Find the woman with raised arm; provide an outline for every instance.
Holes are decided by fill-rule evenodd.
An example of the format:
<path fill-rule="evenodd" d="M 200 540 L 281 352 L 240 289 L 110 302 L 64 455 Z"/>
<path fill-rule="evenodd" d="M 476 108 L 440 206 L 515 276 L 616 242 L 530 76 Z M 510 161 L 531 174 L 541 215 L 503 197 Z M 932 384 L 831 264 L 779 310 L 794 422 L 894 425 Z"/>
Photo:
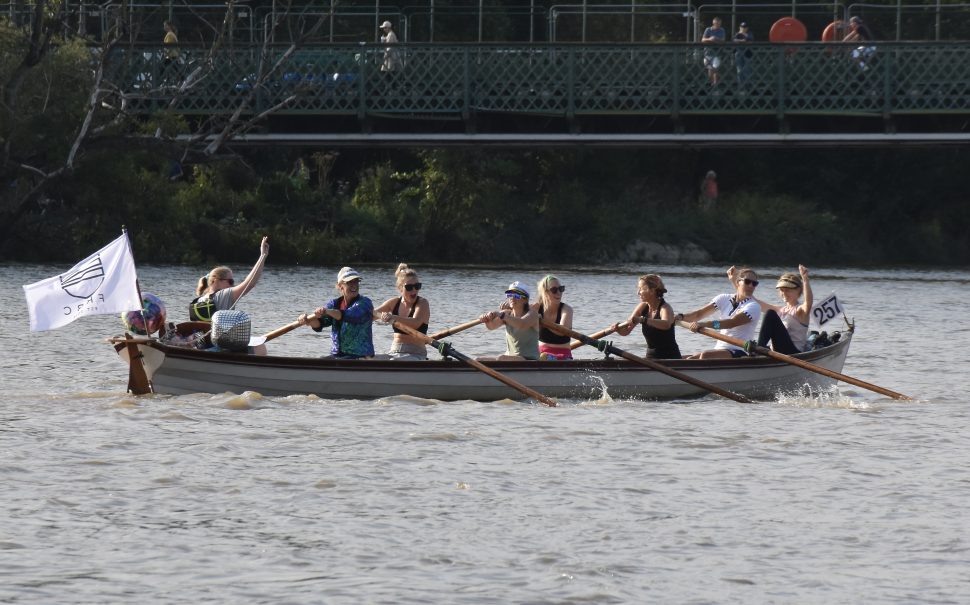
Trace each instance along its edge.
<path fill-rule="evenodd" d="M 397 288 L 401 296 L 390 298 L 375 309 L 374 315 L 385 323 L 399 322 L 427 335 L 430 312 L 430 305 L 427 299 L 418 296 L 423 284 L 418 279 L 417 273 L 402 262 L 395 272 Z M 392 345 L 388 355 L 394 360 L 427 360 L 427 349 L 425 343 L 395 327 Z"/>
<path fill-rule="evenodd" d="M 540 319 L 545 318 L 568 329 L 572 329 L 573 311 L 571 306 L 561 301 L 566 288 L 554 275 L 546 275 L 537 285 L 539 300 L 531 306 Z M 572 359 L 570 344 L 571 340 L 569 336 L 561 335 L 545 327 L 540 324 L 538 335 L 538 347 L 540 360 L 567 360 Z"/>
<path fill-rule="evenodd" d="M 370 299 L 360 294 L 361 274 L 349 267 L 343 267 L 338 273 L 336 287 L 341 295 L 311 312 L 302 314 L 297 318 L 301 324 L 308 325 L 316 332 L 320 332 L 326 327 L 331 327 L 331 358 L 342 359 L 352 359 L 369 358 L 374 356 L 372 330 L 374 307 Z"/>
<path fill-rule="evenodd" d="M 506 291 L 506 302 L 501 306 L 509 308 L 484 313 L 479 317 L 489 330 L 494 330 L 504 325 L 506 329 L 506 339 L 507 349 L 504 355 L 497 356 L 497 360 L 538 360 L 539 356 L 538 342 L 539 334 L 539 322 L 538 313 L 532 310 L 529 303 L 529 292 L 523 283 L 515 280 Z"/>
<path fill-rule="evenodd" d="M 788 272 L 783 274 L 778 280 L 775 287 L 784 304 L 779 306 L 758 300 L 763 313 L 762 322 L 757 341 L 760 346 L 766 346 L 770 341 L 772 350 L 789 355 L 806 350 L 811 309 L 813 304 L 813 294 L 809 280 L 808 269 L 803 265 L 799 265 L 797 274 Z M 798 301 L 804 293 L 804 302 Z"/>
<path fill-rule="evenodd" d="M 758 276 L 752 269 L 744 268 L 733 272 L 733 266 L 728 273 L 735 288 L 734 294 L 719 294 L 710 303 L 692 312 L 676 315 L 675 319 L 690 322 L 690 330 L 696 332 L 703 327 L 721 331 L 724 335 L 745 341 L 753 341 L 762 310 L 754 295 L 754 290 L 759 285 Z M 720 341 L 713 348 L 688 356 L 687 359 L 703 359 L 741 357 L 748 355 L 743 348 Z M 709 321 L 699 321 L 713 314 L 716 315 L 716 319 Z"/>
<path fill-rule="evenodd" d="M 262 273 L 269 250 L 268 237 L 263 237 L 260 246 L 260 256 L 245 279 L 236 285 L 231 268 L 224 266 L 215 267 L 199 279 L 196 290 L 196 298 L 190 303 L 189 310 L 190 320 L 211 322 L 212 316 L 216 311 L 232 309 L 241 297 L 250 291 L 258 281 Z"/>
<path fill-rule="evenodd" d="M 661 277 L 655 274 L 646 274 L 638 279 L 638 294 L 640 301 L 624 324 L 615 323 L 611 328 L 622 336 L 628 335 L 637 324 L 641 324 L 644 337 L 647 344 L 647 359 L 680 359 L 682 356 L 676 340 L 674 328 L 675 324 L 674 313 L 671 306 L 663 299 L 667 291 Z"/>

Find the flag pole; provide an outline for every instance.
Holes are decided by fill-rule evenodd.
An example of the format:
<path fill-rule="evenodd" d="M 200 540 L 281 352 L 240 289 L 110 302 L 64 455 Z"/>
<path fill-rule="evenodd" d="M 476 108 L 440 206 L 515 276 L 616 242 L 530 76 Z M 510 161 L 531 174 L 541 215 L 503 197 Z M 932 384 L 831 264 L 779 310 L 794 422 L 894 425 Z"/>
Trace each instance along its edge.
<path fill-rule="evenodd" d="M 139 312 L 142 317 L 147 337 L 152 338 L 148 330 L 148 323 L 144 308 L 144 301 L 140 287 L 140 282 L 137 278 L 137 269 L 135 284 L 139 302 Z M 133 262 L 137 266 L 133 252 L 129 236 L 125 225 L 122 225 L 122 232 L 125 237 L 127 246 Z"/>

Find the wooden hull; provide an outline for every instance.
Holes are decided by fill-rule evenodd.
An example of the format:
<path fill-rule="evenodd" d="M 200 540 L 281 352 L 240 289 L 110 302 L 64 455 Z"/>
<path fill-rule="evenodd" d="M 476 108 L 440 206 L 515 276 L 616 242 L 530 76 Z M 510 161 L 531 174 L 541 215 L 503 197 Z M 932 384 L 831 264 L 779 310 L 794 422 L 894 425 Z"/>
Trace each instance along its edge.
<path fill-rule="evenodd" d="M 369 360 L 336 360 L 215 353 L 171 347 L 154 342 L 137 344 L 155 393 L 171 394 L 212 393 L 255 391 L 270 396 L 312 394 L 329 399 L 372 399 L 401 395 L 440 400 L 468 400 L 489 401 L 524 398 L 521 393 L 458 361 L 444 360 L 416 362 Z M 612 398 L 651 400 L 662 400 L 703 397 L 707 391 L 621 358 L 556 362 L 486 362 L 488 366 L 549 397 L 584 400 L 601 398 L 604 388 Z M 787 363 L 760 356 L 737 359 L 662 361 L 664 365 L 725 389 L 758 400 L 775 400 L 780 394 L 807 393 L 831 387 L 835 380 Z M 801 360 L 841 373 L 852 335 L 844 333 L 841 341 L 823 349 L 798 355 Z M 119 354 L 127 361 L 125 345 L 118 345 Z"/>

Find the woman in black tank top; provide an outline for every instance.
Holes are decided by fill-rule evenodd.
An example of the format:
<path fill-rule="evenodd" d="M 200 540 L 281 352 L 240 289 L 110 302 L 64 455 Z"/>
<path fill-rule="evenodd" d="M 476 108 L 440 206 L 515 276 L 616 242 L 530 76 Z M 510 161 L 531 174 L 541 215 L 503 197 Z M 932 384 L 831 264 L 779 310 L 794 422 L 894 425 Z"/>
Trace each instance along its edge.
<path fill-rule="evenodd" d="M 570 305 L 562 302 L 565 287 L 554 275 L 547 275 L 537 283 L 539 296 L 537 304 L 533 307 L 537 312 L 539 316 L 567 328 L 572 328 L 573 311 Z M 539 332 L 539 343 L 540 359 L 553 360 L 565 360 L 572 359 L 570 344 L 570 337 L 561 335 L 540 325 Z"/>
<path fill-rule="evenodd" d="M 374 309 L 374 317 L 386 323 L 397 321 L 423 333 L 427 333 L 430 316 L 430 303 L 418 294 L 422 286 L 415 271 L 402 262 L 396 270 L 396 284 L 401 296 L 389 299 Z M 392 345 L 388 355 L 393 359 L 413 360 L 420 359 L 427 359 L 426 345 L 420 340 L 393 327 L 394 335 Z"/>
<path fill-rule="evenodd" d="M 641 302 L 637 305 L 629 318 L 623 323 L 613 324 L 612 329 L 622 336 L 628 335 L 636 324 L 641 324 L 647 347 L 647 357 L 654 359 L 680 359 L 682 356 L 676 341 L 674 327 L 675 320 L 672 308 L 663 298 L 666 291 L 661 276 L 654 274 L 648 274 L 640 277 L 638 281 L 638 293 Z"/>

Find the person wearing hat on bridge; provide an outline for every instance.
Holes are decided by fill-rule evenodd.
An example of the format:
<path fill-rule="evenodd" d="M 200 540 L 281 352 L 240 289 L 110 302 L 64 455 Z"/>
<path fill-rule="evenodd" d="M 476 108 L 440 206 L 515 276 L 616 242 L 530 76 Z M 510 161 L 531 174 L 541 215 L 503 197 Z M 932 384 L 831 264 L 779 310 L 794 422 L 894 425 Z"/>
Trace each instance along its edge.
<path fill-rule="evenodd" d="M 330 357 L 338 359 L 352 359 L 369 358 L 374 356 L 374 349 L 372 331 L 374 308 L 372 300 L 359 294 L 361 275 L 350 267 L 342 267 L 338 273 L 336 287 L 342 295 L 327 302 L 324 306 L 300 315 L 297 320 L 304 325 L 308 325 L 316 332 L 321 332 L 324 327 L 331 327 L 332 344 Z"/>
<path fill-rule="evenodd" d="M 735 64 L 738 82 L 741 87 L 745 86 L 750 75 L 750 61 L 752 54 L 751 48 L 739 47 L 734 53 Z M 733 39 L 736 44 L 744 45 L 754 41 L 754 37 L 750 32 L 747 22 L 741 22 L 738 30 Z"/>
<path fill-rule="evenodd" d="M 529 302 L 530 294 L 524 283 L 520 281 L 514 281 L 506 290 L 506 300 L 499 311 L 490 311 L 483 314 L 479 317 L 489 330 L 494 330 L 504 325 L 506 329 L 506 341 L 507 349 L 505 354 L 490 359 L 506 360 L 539 360 L 538 340 L 539 336 L 539 319 L 537 311 L 532 309 Z"/>
<path fill-rule="evenodd" d="M 390 72 L 398 70 L 404 66 L 398 50 L 392 46 L 386 46 L 381 71 Z M 384 21 L 380 27 L 383 33 L 380 38 L 381 44 L 394 45 L 398 43 L 398 39 L 392 28 L 393 27 L 390 21 Z"/>

